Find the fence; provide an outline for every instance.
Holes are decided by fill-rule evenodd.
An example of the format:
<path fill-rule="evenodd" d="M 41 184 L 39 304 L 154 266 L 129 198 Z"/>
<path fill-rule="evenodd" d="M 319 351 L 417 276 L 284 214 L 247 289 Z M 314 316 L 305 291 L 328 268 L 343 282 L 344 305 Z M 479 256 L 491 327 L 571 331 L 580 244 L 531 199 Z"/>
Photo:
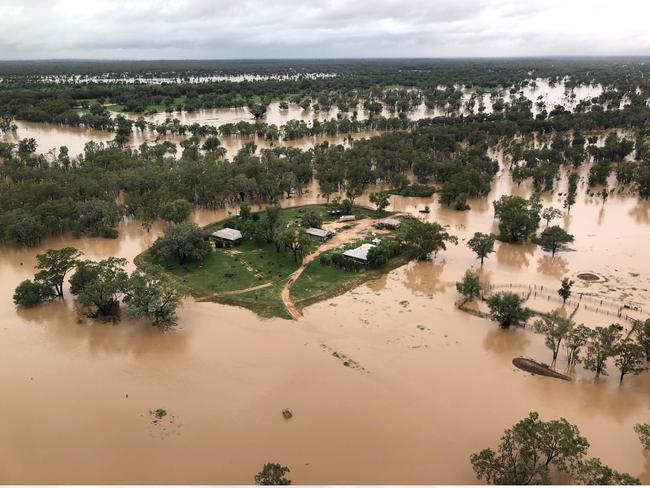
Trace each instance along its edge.
<path fill-rule="evenodd" d="M 607 300 L 585 295 L 581 293 L 577 295 L 577 299 L 569 299 L 565 302 L 557 295 L 544 291 L 544 285 L 530 285 L 509 283 L 507 284 L 492 284 L 487 287 L 487 294 L 493 293 L 497 290 L 511 290 L 515 293 L 526 299 L 538 297 L 574 308 L 571 318 L 581 309 L 609 316 L 632 323 L 640 318 L 631 316 L 626 312 L 632 310 L 642 315 L 643 309 L 637 305 L 630 305 L 611 302 Z"/>

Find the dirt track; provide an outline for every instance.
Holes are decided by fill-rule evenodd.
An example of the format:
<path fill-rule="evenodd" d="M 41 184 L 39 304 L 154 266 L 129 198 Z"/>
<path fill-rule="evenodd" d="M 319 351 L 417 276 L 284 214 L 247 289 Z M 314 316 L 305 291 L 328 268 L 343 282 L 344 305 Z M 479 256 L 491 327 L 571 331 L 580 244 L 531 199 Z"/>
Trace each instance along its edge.
<path fill-rule="evenodd" d="M 375 223 L 380 219 L 365 219 L 356 223 L 353 228 L 336 233 L 331 239 L 319 246 L 317 250 L 305 257 L 300 267 L 291 274 L 281 292 L 281 299 L 285 307 L 292 318 L 297 319 L 302 316 L 301 311 L 296 307 L 291 298 L 290 293 L 291 287 L 300 276 L 308 264 L 324 252 L 335 248 L 347 242 L 361 237 L 362 233 L 372 228 Z"/>

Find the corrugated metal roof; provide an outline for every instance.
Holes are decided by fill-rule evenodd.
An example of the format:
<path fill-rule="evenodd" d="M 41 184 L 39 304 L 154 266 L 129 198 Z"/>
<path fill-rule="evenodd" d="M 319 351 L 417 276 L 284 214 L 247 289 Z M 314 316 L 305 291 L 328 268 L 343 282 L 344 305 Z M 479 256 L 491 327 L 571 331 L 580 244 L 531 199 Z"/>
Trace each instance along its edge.
<path fill-rule="evenodd" d="M 393 218 L 385 218 L 380 221 L 380 224 L 391 227 L 400 227 L 401 223 L 401 221 L 397 219 Z"/>
<path fill-rule="evenodd" d="M 331 235 L 331 231 L 323 229 L 310 227 L 312 228 L 306 228 L 306 233 L 313 236 L 325 238 Z"/>
<path fill-rule="evenodd" d="M 224 228 L 212 233 L 212 237 L 219 238 L 224 240 L 235 241 L 240 239 L 243 237 L 242 233 L 238 230 L 230 228 Z"/>
<path fill-rule="evenodd" d="M 367 256 L 370 249 L 377 247 L 373 244 L 365 243 L 360 246 L 356 248 L 345 251 L 342 255 L 363 261 L 367 261 Z"/>

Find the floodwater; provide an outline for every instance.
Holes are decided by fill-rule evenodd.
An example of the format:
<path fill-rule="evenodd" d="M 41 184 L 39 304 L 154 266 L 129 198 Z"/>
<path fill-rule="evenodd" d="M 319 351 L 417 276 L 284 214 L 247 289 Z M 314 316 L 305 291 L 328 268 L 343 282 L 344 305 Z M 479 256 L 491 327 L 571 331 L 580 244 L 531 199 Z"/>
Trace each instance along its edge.
<path fill-rule="evenodd" d="M 16 132 L 2 136 L 2 141 L 15 143 L 24 138 L 34 138 L 38 144 L 37 153 L 44 154 L 51 153 L 56 155 L 62 145 L 67 146 L 71 155 L 78 155 L 83 154 L 86 143 L 92 141 L 100 143 L 107 143 L 115 138 L 115 134 L 111 132 L 75 127 L 69 127 L 52 124 L 16 121 L 18 128 Z M 231 158 L 247 143 L 253 142 L 261 149 L 279 146 L 297 147 L 306 150 L 321 142 L 328 141 L 334 144 L 347 144 L 349 140 L 354 140 L 379 135 L 383 131 L 364 131 L 362 132 L 329 136 L 324 135 L 283 141 L 268 141 L 259 137 L 220 137 L 222 145 L 226 150 L 226 157 Z M 153 144 L 157 142 L 171 141 L 178 145 L 186 137 L 174 135 L 167 135 L 159 137 L 152 133 L 134 130 L 130 145 L 136 149 L 143 143 Z M 183 151 L 178 146 L 179 154 Z"/>
<path fill-rule="evenodd" d="M 75 155 L 83 153 L 85 144 L 90 141 L 107 142 L 114 138 L 114 133 L 104 131 L 53 124 L 16 121 L 18 128 L 16 132 L 2 136 L 2 140 L 9 142 L 16 142 L 24 138 L 34 138 L 39 146 L 37 152 L 44 154 L 63 145 L 67 146 L 71 154 Z M 563 84 L 550 85 L 547 80 L 536 79 L 536 87 L 526 86 L 521 93 L 533 103 L 532 111 L 535 115 L 542 110 L 536 104 L 538 96 L 542 96 L 546 104 L 545 108 L 549 111 L 557 105 L 562 105 L 568 110 L 573 110 L 579 101 L 600 95 L 604 91 L 601 85 L 587 85 L 578 87 L 568 92 Z M 241 121 L 253 122 L 254 118 L 246 108 L 204 109 L 188 112 L 160 113 L 142 116 L 146 120 L 151 122 L 162 123 L 168 118 L 177 119 L 182 123 L 189 125 L 195 123 L 217 127 L 229 123 L 235 124 Z M 279 102 L 274 102 L 269 105 L 266 115 L 259 120 L 268 124 L 274 124 L 279 127 L 291 120 L 302 120 L 309 123 L 314 120 L 324 121 L 339 117 L 337 106 L 328 111 L 312 112 L 291 103 L 286 111 L 279 108 Z M 369 132 L 313 137 L 289 141 L 276 141 L 272 144 L 306 148 L 325 140 L 335 143 L 342 143 L 350 136 L 354 139 L 369 137 L 377 133 Z M 228 158 L 234 156 L 244 143 L 253 140 L 261 148 L 270 147 L 271 143 L 259 138 L 243 138 L 231 136 L 219 137 L 227 151 Z M 155 133 L 137 131 L 134 127 L 131 145 L 137 147 L 144 142 L 153 143 L 157 141 L 170 140 L 178 143 L 185 137 L 169 136 L 157 137 Z M 410 120 L 419 120 L 424 118 L 444 116 L 444 110 L 439 107 L 428 109 L 423 102 L 407 114 Z M 484 114 L 492 113 L 492 101 L 487 93 L 481 97 L 485 107 Z M 368 112 L 357 106 L 357 118 L 362 121 L 368 117 Z M 385 117 L 395 117 L 385 106 L 381 114 Z M 464 93 L 463 102 L 470 100 L 471 93 Z M 124 114 L 135 120 L 141 116 L 137 114 Z M 472 113 L 479 113 L 478 98 Z M 505 91 L 500 94 L 508 101 L 510 95 Z M 353 109 L 344 116 L 352 117 Z M 463 107 L 463 113 L 467 115 L 469 111 Z"/>
<path fill-rule="evenodd" d="M 148 121 L 162 123 L 168 118 L 176 118 L 184 124 L 198 123 L 204 125 L 220 126 L 229 123 L 235 124 L 242 121 L 254 122 L 254 118 L 246 107 L 237 108 L 202 109 L 191 112 L 182 111 L 169 113 L 161 112 L 151 115 L 141 116 Z M 280 109 L 279 102 L 272 102 L 268 107 L 265 116 L 259 119 L 262 122 L 279 126 L 286 124 L 289 120 L 301 120 L 309 123 L 314 120 L 325 121 L 340 117 L 352 117 L 355 111 L 358 120 L 366 120 L 370 114 L 360 106 L 352 108 L 346 113 L 340 112 L 336 106 L 327 111 L 323 110 L 316 112 L 309 110 L 303 110 L 299 105 L 289 104 L 289 109 Z M 420 104 L 408 113 L 408 119 L 413 120 L 419 120 L 423 118 L 442 116 L 444 112 L 440 109 L 428 109 L 424 104 Z M 381 114 L 385 117 L 396 117 L 398 113 L 391 113 L 385 106 Z M 140 116 L 135 114 L 128 114 L 131 118 L 136 119 Z"/>
<path fill-rule="evenodd" d="M 75 245 L 93 259 L 116 255 L 130 260 L 149 246 L 162 229 L 157 225 L 147 234 L 133 221 L 125 223 L 117 240 L 56 238 L 35 249 L 0 248 L 0 354 L 3 366 L 0 370 L 0 483 L 248 483 L 265 462 L 274 461 L 290 466 L 293 483 L 343 484 L 384 483 L 475 483 L 468 456 L 484 447 L 495 446 L 503 430 L 536 409 L 544 419 L 563 417 L 576 424 L 591 443 L 590 453 L 613 467 L 650 481 L 650 461 L 632 430 L 635 423 L 650 421 L 650 374 L 627 378 L 620 387 L 612 364 L 611 376 L 594 382 L 591 374 L 579 369 L 573 383 L 531 376 L 510 364 L 513 357 L 525 355 L 550 363 L 551 355 L 540 337 L 527 330 L 502 330 L 493 323 L 455 309 L 455 283 L 469 266 L 478 264 L 463 240 L 429 262 L 411 263 L 341 296 L 308 307 L 299 321 L 260 319 L 248 310 L 211 303 L 184 302 L 178 330 L 162 333 L 143 323 L 124 320 L 116 326 L 78 319 L 71 297 L 30 310 L 16 310 L 10 299 L 15 285 L 32 275 L 35 254 L 53 246 Z M 558 289 L 560 277 L 589 270 L 607 278 L 606 284 L 577 285 L 578 291 L 602 294 L 612 300 L 621 299 L 622 289 L 647 310 L 650 306 L 650 263 L 638 254 L 650 244 L 650 204 L 619 194 L 604 203 L 584 195 L 582 187 L 577 203 L 562 223 L 576 238 L 573 252 L 562 252 L 554 260 L 535 247 L 498 244 L 480 274 L 491 284 L 526 283 Z M 530 194 L 527 185 L 514 186 L 506 174 L 500 174 L 488 199 L 470 202 L 472 211 L 458 212 L 439 207 L 434 199 L 392 197 L 392 210 L 415 213 L 427 203 L 433 210 L 427 219 L 439 221 L 462 240 L 478 231 L 495 231 L 491 201 L 504 193 Z M 302 197 L 283 201 L 283 206 L 319 202 L 315 186 Z M 203 224 L 224 217 L 227 211 L 198 211 L 193 218 Z M 346 354 L 364 369 L 346 368 L 331 352 Z M 169 415 L 155 425 L 149 412 L 163 407 Z M 282 418 L 283 407 L 294 411 L 292 420 Z M 543 203 L 562 206 L 551 197 Z"/>

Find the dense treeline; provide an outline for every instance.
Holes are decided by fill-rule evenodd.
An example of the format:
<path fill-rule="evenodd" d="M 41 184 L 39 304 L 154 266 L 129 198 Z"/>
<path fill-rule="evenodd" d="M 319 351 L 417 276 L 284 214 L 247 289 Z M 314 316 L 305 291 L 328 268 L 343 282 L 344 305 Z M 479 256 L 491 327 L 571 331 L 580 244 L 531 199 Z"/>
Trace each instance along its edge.
<path fill-rule="evenodd" d="M 650 96 L 649 81 L 650 67 L 642 58 L 568 59 L 449 60 L 393 60 L 214 62 L 107 62 L 101 63 L 63 62 L 59 64 L 14 62 L 0 63 L 0 105 L 6 113 L 23 120 L 81 125 L 89 124 L 79 114 L 79 109 L 87 110 L 94 104 L 110 103 L 128 112 L 166 111 L 248 106 L 256 118 L 262 116 L 271 100 L 284 100 L 318 112 L 336 106 L 344 113 L 361 107 L 372 114 L 380 112 L 383 104 L 394 113 L 406 113 L 423 102 L 429 107 L 443 107 L 451 113 L 462 109 L 460 86 L 474 90 L 476 94 L 492 93 L 494 111 L 501 111 L 504 101 L 496 95 L 506 89 L 512 96 L 541 77 L 553 84 L 562 83 L 569 89 L 578 85 L 600 84 L 608 90 L 595 99 L 600 106 L 617 107 L 626 97 L 639 96 L 645 100 Z M 209 77 L 215 74 L 225 76 L 258 75 L 262 78 L 246 78 L 242 81 L 188 81 L 193 78 Z M 107 77 L 104 82 L 64 78 L 49 82 L 39 77 L 46 75 Z M 110 81 L 115 78 L 127 80 L 133 77 L 157 79 L 157 83 L 133 83 Z M 471 97 L 466 108 L 473 108 L 481 100 Z M 586 110 L 591 102 L 577 105 L 577 110 Z M 309 76 L 315 73 L 323 73 L 329 76 Z"/>
<path fill-rule="evenodd" d="M 308 151 L 284 147 L 258 151 L 252 140 L 230 161 L 224 159 L 224 151 L 217 136 L 189 127 L 192 136 L 181 142 L 181 154 L 172 142 L 141 146 L 138 150 L 121 147 L 130 138 L 132 121 L 122 118 L 116 119 L 116 140 L 107 146 L 89 143 L 82 158 L 71 158 L 64 146 L 55 158 L 36 155 L 36 141 L 24 138 L 17 146 L 0 143 L 0 158 L 6 159 L 0 167 L 0 238 L 9 242 L 32 246 L 44 236 L 68 232 L 78 235 L 116 236 L 118 223 L 125 215 L 137 218 L 146 226 L 159 217 L 169 221 L 169 204 L 217 207 L 242 201 L 272 202 L 293 192 L 300 193 L 315 176 L 325 197 L 342 191 L 351 202 L 370 186 L 380 182 L 400 191 L 408 186 L 411 174 L 422 184 L 438 185 L 440 203 L 462 211 L 468 208 L 467 199 L 485 196 L 499 167 L 488 155 L 490 151 L 502 151 L 508 156 L 515 181 L 531 178 L 538 192 L 551 190 L 563 167 L 574 167 L 593 162 L 589 176 L 589 185 L 604 185 L 614 170 L 619 185 L 631 187 L 643 198 L 650 198 L 650 151 L 647 128 L 650 124 L 650 109 L 641 96 L 632 96 L 627 107 L 601 110 L 596 102 L 587 111 L 573 112 L 557 109 L 533 117 L 530 100 L 513 97 L 499 113 L 422 119 L 415 124 L 403 118 L 376 118 L 370 123 L 340 119 L 304 128 L 287 124 L 280 130 L 283 137 L 291 138 L 291 130 L 298 131 L 294 136 L 340 133 L 348 128 L 379 128 L 378 121 L 395 121 L 394 132 L 352 143 L 348 146 L 323 143 Z M 246 123 L 253 136 L 266 137 L 273 126 Z M 598 134 L 610 133 L 599 146 Z M 626 130 L 627 136 L 617 136 L 612 130 Z M 88 113 L 100 118 L 106 115 L 98 110 Z M 137 130 L 152 130 L 136 121 Z M 182 130 L 172 122 L 171 130 Z"/>

